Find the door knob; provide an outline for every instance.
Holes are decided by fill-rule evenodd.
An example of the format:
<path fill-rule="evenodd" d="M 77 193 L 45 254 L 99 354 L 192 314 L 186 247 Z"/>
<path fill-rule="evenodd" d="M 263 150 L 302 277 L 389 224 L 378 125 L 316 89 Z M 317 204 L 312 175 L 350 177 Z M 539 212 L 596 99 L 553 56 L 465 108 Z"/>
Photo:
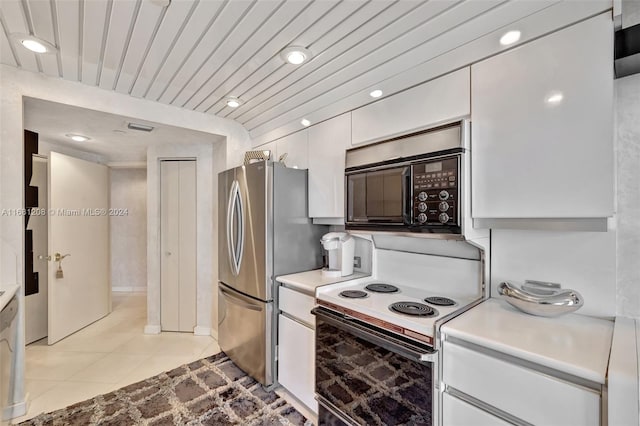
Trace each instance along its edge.
<path fill-rule="evenodd" d="M 166 251 L 166 255 L 169 256 L 173 255 L 172 254 L 172 252 L 168 251 Z"/>
<path fill-rule="evenodd" d="M 62 255 L 59 253 L 55 253 L 54 258 L 55 261 L 58 262 L 62 261 L 65 258 L 71 255 L 69 254 Z"/>

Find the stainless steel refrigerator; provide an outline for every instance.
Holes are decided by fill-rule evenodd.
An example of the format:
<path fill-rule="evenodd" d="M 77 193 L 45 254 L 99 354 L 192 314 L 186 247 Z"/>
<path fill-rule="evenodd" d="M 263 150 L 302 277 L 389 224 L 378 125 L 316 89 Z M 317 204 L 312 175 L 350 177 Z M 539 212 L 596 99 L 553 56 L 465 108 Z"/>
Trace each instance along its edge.
<path fill-rule="evenodd" d="M 275 278 L 280 275 L 314 269 L 322 265 L 322 256 L 320 240 L 327 227 L 312 224 L 307 214 L 307 170 L 288 169 L 281 164 L 263 161 L 221 172 L 218 177 L 219 241 L 218 339 L 220 347 L 238 366 L 265 386 L 273 384 L 276 377 L 275 347 L 277 332 L 277 296 Z"/>

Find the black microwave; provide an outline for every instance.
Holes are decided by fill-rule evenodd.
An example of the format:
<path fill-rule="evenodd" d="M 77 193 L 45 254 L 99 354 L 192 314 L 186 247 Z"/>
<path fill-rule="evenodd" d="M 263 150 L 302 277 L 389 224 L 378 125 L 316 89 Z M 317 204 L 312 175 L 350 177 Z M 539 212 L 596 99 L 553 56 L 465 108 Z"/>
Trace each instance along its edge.
<path fill-rule="evenodd" d="M 408 158 L 399 158 L 376 163 L 347 168 L 345 172 L 345 228 L 352 230 L 396 231 L 404 232 L 461 234 L 462 197 L 461 166 L 463 148 L 457 148 Z"/>

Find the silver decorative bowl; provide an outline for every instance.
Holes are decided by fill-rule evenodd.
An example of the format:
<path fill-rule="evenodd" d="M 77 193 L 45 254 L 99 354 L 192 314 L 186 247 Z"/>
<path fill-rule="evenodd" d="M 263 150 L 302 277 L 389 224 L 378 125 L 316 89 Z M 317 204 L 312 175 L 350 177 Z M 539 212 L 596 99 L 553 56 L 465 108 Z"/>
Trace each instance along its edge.
<path fill-rule="evenodd" d="M 498 287 L 498 293 L 509 303 L 513 306 L 524 312 L 532 315 L 548 317 L 553 317 L 568 313 L 573 312 L 583 306 L 584 302 L 583 298 L 577 291 L 569 289 L 561 289 L 559 285 L 550 283 L 528 282 L 524 286 L 527 290 L 518 287 L 507 282 L 503 282 Z"/>

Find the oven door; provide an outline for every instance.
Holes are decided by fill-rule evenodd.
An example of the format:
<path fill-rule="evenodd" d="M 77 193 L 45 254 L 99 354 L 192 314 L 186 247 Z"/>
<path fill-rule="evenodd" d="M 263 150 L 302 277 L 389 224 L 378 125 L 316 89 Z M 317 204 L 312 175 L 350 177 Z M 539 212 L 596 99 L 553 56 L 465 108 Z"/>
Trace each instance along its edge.
<path fill-rule="evenodd" d="M 316 368 L 315 389 L 319 407 L 319 425 L 399 425 L 403 424 L 420 425 L 434 425 L 434 383 L 437 370 L 436 364 L 436 353 L 430 347 L 318 306 L 312 311 L 316 316 Z"/>

